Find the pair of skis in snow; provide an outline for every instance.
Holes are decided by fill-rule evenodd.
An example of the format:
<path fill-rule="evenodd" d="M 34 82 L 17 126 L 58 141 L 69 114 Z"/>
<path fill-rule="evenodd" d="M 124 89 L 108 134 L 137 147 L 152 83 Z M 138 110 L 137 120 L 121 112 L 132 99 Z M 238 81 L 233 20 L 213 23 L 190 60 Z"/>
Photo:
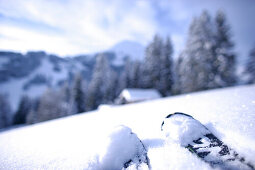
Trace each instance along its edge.
<path fill-rule="evenodd" d="M 189 115 L 182 113 L 177 112 L 173 114 L 168 115 L 162 123 L 161 129 L 169 140 L 176 142 L 204 161 L 209 164 L 214 168 L 227 169 L 248 169 L 255 170 L 254 165 L 246 161 L 244 157 L 240 156 L 237 152 L 232 149 L 225 144 L 219 139 L 205 126 L 200 122 Z M 145 165 L 147 168 L 145 169 L 151 169 L 149 159 L 147 155 L 147 151 L 140 139 L 141 144 L 143 152 L 143 154 L 137 155 L 132 159 L 125 163 L 123 168 L 124 170 L 131 169 L 144 169 Z"/>

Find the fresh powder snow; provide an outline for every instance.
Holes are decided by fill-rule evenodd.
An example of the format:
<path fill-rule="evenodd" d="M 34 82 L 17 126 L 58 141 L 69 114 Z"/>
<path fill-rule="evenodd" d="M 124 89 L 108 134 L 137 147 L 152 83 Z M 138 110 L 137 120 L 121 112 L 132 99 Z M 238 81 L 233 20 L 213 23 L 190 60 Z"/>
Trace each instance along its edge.
<path fill-rule="evenodd" d="M 196 120 L 191 117 L 180 115 L 173 115 L 171 118 L 171 119 L 166 118 L 164 121 L 163 132 L 164 132 L 167 139 L 172 140 L 177 143 L 178 143 L 182 146 L 186 146 L 192 142 L 192 141 L 197 139 L 202 136 L 210 132 L 202 125 Z"/>
<path fill-rule="evenodd" d="M 93 161 L 88 164 L 88 167 L 84 168 L 86 169 L 109 170 L 119 170 L 123 168 L 123 165 L 127 163 L 132 160 L 133 164 L 137 163 L 138 164 L 139 163 L 139 159 L 143 159 L 145 162 L 146 158 L 145 155 L 146 151 L 143 145 L 139 139 L 136 134 L 134 134 L 130 128 L 122 125 L 116 127 L 110 132 L 108 136 L 101 140 L 105 142 L 103 142 L 98 146 L 97 147 L 98 153 L 95 153 L 95 155 L 91 157 Z"/>
<path fill-rule="evenodd" d="M 95 169 L 102 167 L 106 167 L 111 169 L 119 168 L 122 163 L 136 152 L 133 146 L 139 146 L 138 138 L 142 141 L 147 151 L 151 169 L 159 170 L 178 169 L 213 169 L 209 165 L 181 146 L 178 140 L 174 141 L 168 141 L 161 129 L 161 123 L 168 114 L 176 112 L 181 112 L 189 114 L 202 123 L 221 140 L 236 151 L 249 162 L 254 165 L 255 159 L 255 92 L 255 85 L 249 85 L 223 89 L 219 89 L 177 96 L 114 107 L 90 112 L 46 122 L 5 131 L 0 133 L 0 169 Z M 181 136 L 176 135 L 177 139 L 181 139 Z M 170 136 L 171 130 L 168 131 Z"/>
<path fill-rule="evenodd" d="M 62 71 L 56 72 L 53 70 L 53 66 L 47 58 L 42 59 L 42 63 L 34 72 L 29 75 L 28 76 L 17 79 L 12 79 L 6 82 L 0 84 L 0 92 L 5 94 L 6 92 L 8 95 L 11 106 L 13 110 L 17 109 L 18 105 L 20 101 L 20 97 L 25 94 L 33 98 L 35 98 L 41 95 L 49 87 L 45 84 L 37 84 L 33 86 L 32 86 L 26 90 L 24 90 L 24 85 L 32 79 L 37 75 L 41 75 L 45 76 L 46 79 L 51 80 L 51 86 L 56 87 L 59 81 L 67 79 L 68 71 L 65 69 L 60 70 Z M 62 63 L 61 67 L 68 67 Z"/>

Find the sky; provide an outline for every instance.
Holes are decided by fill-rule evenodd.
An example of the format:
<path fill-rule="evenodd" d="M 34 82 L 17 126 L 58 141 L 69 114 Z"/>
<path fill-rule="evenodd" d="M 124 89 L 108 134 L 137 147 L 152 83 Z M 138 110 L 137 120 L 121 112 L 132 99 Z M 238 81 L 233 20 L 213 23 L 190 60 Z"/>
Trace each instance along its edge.
<path fill-rule="evenodd" d="M 47 52 L 57 54 L 61 56 L 92 53 L 102 51 L 110 48 L 120 41 L 128 40 L 138 42 L 145 46 L 150 42 L 156 33 L 165 36 L 170 36 L 173 43 L 176 56 L 184 48 L 189 25 L 193 17 L 198 16 L 205 8 L 213 17 L 218 9 L 224 10 L 227 16 L 228 22 L 230 24 L 233 37 L 232 38 L 236 45 L 235 52 L 239 55 L 244 56 L 248 55 L 248 51 L 255 45 L 255 24 L 254 20 L 255 12 L 255 0 L 0 0 L 0 50 L 9 50 L 21 52 L 25 52 L 29 50 L 43 50 Z"/>

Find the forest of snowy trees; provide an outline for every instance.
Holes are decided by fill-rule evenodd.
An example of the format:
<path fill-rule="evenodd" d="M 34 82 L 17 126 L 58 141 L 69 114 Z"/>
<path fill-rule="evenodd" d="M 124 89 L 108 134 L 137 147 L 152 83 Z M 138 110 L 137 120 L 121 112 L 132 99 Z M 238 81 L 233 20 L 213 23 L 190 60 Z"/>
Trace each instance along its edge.
<path fill-rule="evenodd" d="M 72 82 L 65 82 L 60 89 L 48 89 L 40 98 L 31 100 L 28 96 L 23 96 L 17 111 L 14 116 L 13 120 L 8 120 L 7 114 L 11 112 L 10 108 L 4 95 L 0 95 L 0 121 L 5 122 L 0 124 L 5 127 L 11 124 L 15 124 L 34 123 L 75 114 L 96 109 L 101 104 L 114 104 L 115 99 L 124 88 L 152 88 L 156 89 L 164 96 L 168 96 L 223 87 L 234 86 L 238 84 L 240 77 L 236 75 L 237 61 L 238 57 L 235 53 L 234 46 L 232 39 L 231 28 L 227 21 L 225 14 L 221 11 L 217 12 L 215 17 L 211 18 L 208 12 L 206 10 L 198 17 L 193 18 L 189 28 L 186 44 L 184 49 L 179 55 L 177 59 L 173 59 L 174 48 L 170 37 L 162 37 L 156 34 L 153 39 L 146 48 L 145 53 L 145 57 L 143 61 L 133 61 L 128 58 L 126 59 L 124 67 L 121 72 L 112 69 L 106 57 L 102 54 L 97 56 L 91 80 L 89 82 L 83 79 L 80 73 L 76 74 Z M 249 54 L 244 73 L 248 78 L 245 84 L 255 83 L 255 45 Z"/>

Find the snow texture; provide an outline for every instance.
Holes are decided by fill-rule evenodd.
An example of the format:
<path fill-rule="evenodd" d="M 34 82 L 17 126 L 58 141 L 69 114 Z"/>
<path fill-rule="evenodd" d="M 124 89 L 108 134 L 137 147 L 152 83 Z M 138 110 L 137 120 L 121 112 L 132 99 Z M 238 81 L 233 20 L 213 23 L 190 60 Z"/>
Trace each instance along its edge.
<path fill-rule="evenodd" d="M 168 114 L 175 112 L 181 112 L 189 114 L 203 124 L 221 140 L 227 145 L 236 151 L 249 162 L 254 165 L 255 159 L 255 92 L 255 85 L 243 86 L 190 94 L 121 106 L 116 106 L 108 109 L 95 111 L 68 117 L 11 130 L 3 131 L 0 134 L 0 169 L 84 169 L 95 168 L 100 165 L 100 161 L 107 165 L 113 159 L 112 155 L 108 158 L 109 154 L 114 154 L 118 156 L 125 155 L 125 157 L 115 159 L 121 162 L 126 160 L 123 158 L 133 154 L 133 145 L 128 145 L 129 149 L 132 148 L 129 152 L 122 148 L 126 143 L 136 144 L 137 140 L 135 136 L 130 135 L 130 128 L 140 138 L 148 152 L 148 156 L 152 170 L 189 169 L 212 169 L 209 165 L 175 142 L 167 140 L 161 130 L 161 123 Z M 113 128 L 119 125 L 124 125 L 131 128 L 122 127 Z M 118 141 L 126 142 L 122 144 L 117 144 L 116 148 L 114 147 Z M 116 140 L 109 140 L 112 138 Z"/>
<path fill-rule="evenodd" d="M 94 156 L 94 160 L 98 160 L 97 161 L 90 165 L 89 169 L 102 170 L 119 170 L 123 168 L 125 163 L 128 163 L 131 159 L 133 162 L 135 167 L 135 163 L 139 164 L 139 157 L 137 156 L 141 156 L 145 154 L 146 152 L 144 147 L 137 136 L 137 135 L 132 132 L 131 129 L 125 126 L 119 126 L 115 128 L 114 128 L 110 134 L 103 140 L 105 145 L 99 146 L 99 153 L 98 153 Z M 145 157 L 142 158 L 145 160 Z"/>
<path fill-rule="evenodd" d="M 164 132 L 167 139 L 172 140 L 178 144 L 183 145 L 181 146 L 186 146 L 192 142 L 192 141 L 197 139 L 202 136 L 210 132 L 199 122 L 191 117 L 186 116 L 182 115 L 173 115 L 169 118 L 167 118 L 164 120 L 163 131 Z"/>
<path fill-rule="evenodd" d="M 35 98 L 41 95 L 49 87 L 45 84 L 39 84 L 31 86 L 25 91 L 24 90 L 24 85 L 32 79 L 37 75 L 41 75 L 45 76 L 46 80 L 51 80 L 51 84 L 53 87 L 57 86 L 58 82 L 67 78 L 68 72 L 66 69 L 64 69 L 58 72 L 53 71 L 53 66 L 47 58 L 44 58 L 41 65 L 34 71 L 29 75 L 25 77 L 17 79 L 12 79 L 6 82 L 0 84 L 0 92 L 2 93 L 6 93 L 8 94 L 10 103 L 13 109 L 13 110 L 17 109 L 18 104 L 22 95 L 26 94 L 31 97 Z M 62 67 L 67 67 L 64 65 L 62 65 Z"/>

